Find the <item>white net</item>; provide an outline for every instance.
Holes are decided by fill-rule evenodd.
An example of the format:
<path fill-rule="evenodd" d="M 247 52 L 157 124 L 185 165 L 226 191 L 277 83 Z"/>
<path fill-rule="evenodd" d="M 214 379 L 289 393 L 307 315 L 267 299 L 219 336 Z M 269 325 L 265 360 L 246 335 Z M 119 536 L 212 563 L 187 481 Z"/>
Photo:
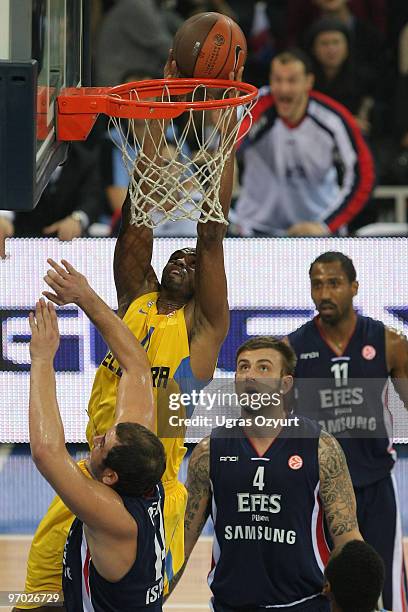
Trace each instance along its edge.
<path fill-rule="evenodd" d="M 138 226 L 143 225 L 153 228 L 166 221 L 177 221 L 191 219 L 204 223 L 210 220 L 228 224 L 224 217 L 219 195 L 221 179 L 225 164 L 230 157 L 238 138 L 242 138 L 251 127 L 251 112 L 254 102 L 249 102 L 236 108 L 232 106 L 208 110 L 186 109 L 178 120 L 148 119 L 128 119 L 110 118 L 109 131 L 114 144 L 121 150 L 123 162 L 129 175 L 129 192 L 132 205 L 132 223 Z M 190 95 L 191 102 L 228 98 L 236 93 L 235 89 L 214 90 L 199 84 Z M 164 85 L 161 101 L 172 102 L 170 91 Z M 127 97 L 131 100 L 139 100 L 137 89 L 130 89 Z M 246 130 L 240 133 L 240 127 L 245 118 Z"/>

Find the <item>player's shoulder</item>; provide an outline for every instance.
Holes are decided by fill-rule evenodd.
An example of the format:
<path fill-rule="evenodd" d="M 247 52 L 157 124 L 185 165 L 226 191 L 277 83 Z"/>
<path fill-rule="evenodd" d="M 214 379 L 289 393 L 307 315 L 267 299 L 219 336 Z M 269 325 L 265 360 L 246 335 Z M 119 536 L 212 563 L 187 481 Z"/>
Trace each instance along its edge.
<path fill-rule="evenodd" d="M 339 453 L 343 455 L 342 449 L 337 439 L 333 435 L 329 433 L 322 427 L 320 431 L 319 440 L 319 453 L 323 456 L 327 456 L 329 459 Z"/>
<path fill-rule="evenodd" d="M 408 340 L 406 335 L 401 330 L 394 328 L 390 326 L 385 326 L 386 339 L 387 343 L 391 344 L 393 346 L 403 345 L 407 344 Z"/>
<path fill-rule="evenodd" d="M 307 417 L 302 415 L 297 414 L 295 415 L 289 415 L 288 419 L 292 418 L 296 419 L 288 430 L 293 437 L 297 439 L 319 439 L 321 435 L 322 430 L 322 426 L 316 421 Z"/>
<path fill-rule="evenodd" d="M 192 452 L 190 461 L 195 461 L 199 459 L 204 456 L 208 456 L 210 452 L 210 440 L 211 436 L 207 436 L 197 443 Z"/>
<path fill-rule="evenodd" d="M 361 329 L 366 333 L 370 335 L 376 332 L 381 334 L 385 333 L 386 327 L 383 321 L 374 318 L 369 316 L 358 314 L 357 317 L 357 322 Z"/>
<path fill-rule="evenodd" d="M 309 96 L 309 103 L 307 109 L 307 115 L 313 120 L 316 130 L 323 130 L 326 134 L 330 134 L 333 139 L 344 133 L 345 130 L 352 142 L 358 131 L 358 126 L 355 119 L 348 109 L 338 102 L 331 98 L 319 92 L 312 91 Z"/>
<path fill-rule="evenodd" d="M 336 100 L 318 91 L 312 90 L 309 95 L 309 101 L 313 102 L 316 107 L 326 110 L 329 114 L 333 114 L 338 116 L 345 121 L 354 121 L 353 117 L 349 110 Z"/>
<path fill-rule="evenodd" d="M 210 469 L 210 436 L 207 436 L 200 441 L 194 448 L 190 458 L 188 467 L 189 477 L 190 480 L 199 481 L 206 483 L 209 477 Z"/>
<path fill-rule="evenodd" d="M 314 318 L 304 324 L 288 334 L 287 335 L 287 341 L 294 349 L 296 344 L 300 340 L 304 339 L 305 336 L 311 334 L 315 334 L 316 332 L 315 318 Z"/>

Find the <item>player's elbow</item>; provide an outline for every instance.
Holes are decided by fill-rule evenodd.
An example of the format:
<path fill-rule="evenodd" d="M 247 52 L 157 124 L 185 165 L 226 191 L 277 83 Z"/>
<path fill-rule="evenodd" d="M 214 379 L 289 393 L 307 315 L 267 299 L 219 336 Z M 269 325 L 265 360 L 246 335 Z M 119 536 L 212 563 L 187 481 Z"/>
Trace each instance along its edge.
<path fill-rule="evenodd" d="M 129 378 L 138 377 L 147 373 L 150 373 L 150 364 L 146 354 L 139 344 L 135 344 L 135 338 L 132 336 L 131 342 L 129 344 L 129 349 L 123 362 L 121 365 L 122 372 L 127 374 Z"/>
<path fill-rule="evenodd" d="M 43 442 L 30 442 L 31 453 L 32 459 L 38 470 L 46 477 L 47 473 L 47 468 L 54 462 L 57 451 L 53 445 L 43 443 Z"/>

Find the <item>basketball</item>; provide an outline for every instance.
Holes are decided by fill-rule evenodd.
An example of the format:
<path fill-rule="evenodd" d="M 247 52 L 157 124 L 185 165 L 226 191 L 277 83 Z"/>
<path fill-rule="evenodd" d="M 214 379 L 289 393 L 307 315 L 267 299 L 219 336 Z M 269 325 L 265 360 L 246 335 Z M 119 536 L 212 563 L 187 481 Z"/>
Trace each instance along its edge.
<path fill-rule="evenodd" d="M 247 46 L 245 37 L 241 29 L 231 18 L 215 12 L 208 12 L 196 15 L 185 21 L 175 35 L 173 48 L 174 58 L 182 77 L 194 78 L 228 79 L 231 71 L 235 72 L 244 65 L 247 54 Z"/>

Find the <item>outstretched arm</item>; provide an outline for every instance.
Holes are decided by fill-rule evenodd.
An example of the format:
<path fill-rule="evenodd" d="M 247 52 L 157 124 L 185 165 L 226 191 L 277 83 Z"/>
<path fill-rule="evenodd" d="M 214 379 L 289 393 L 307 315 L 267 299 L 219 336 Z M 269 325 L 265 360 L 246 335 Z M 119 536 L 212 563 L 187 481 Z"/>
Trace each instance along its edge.
<path fill-rule="evenodd" d="M 229 326 L 229 311 L 223 247 L 223 241 L 226 231 L 226 225 L 213 221 L 208 221 L 204 223 L 198 223 L 197 232 L 198 236 L 196 254 L 195 295 L 193 319 L 191 337 L 191 364 L 194 375 L 201 379 L 207 379 L 211 377 L 215 368 L 220 348 L 228 332 Z M 219 197 L 225 219 L 228 219 L 233 187 L 235 151 L 234 147 L 226 160 L 222 173 L 219 193 Z M 220 139 L 230 138 L 236 126 L 237 118 L 236 111 L 234 111 Z M 230 80 L 242 80 L 243 67 L 237 75 L 230 74 Z"/>
<path fill-rule="evenodd" d="M 392 380 L 394 387 L 405 406 L 408 410 L 408 342 L 406 337 L 401 333 L 393 329 L 386 328 L 386 348 L 387 364 Z"/>
<path fill-rule="evenodd" d="M 138 422 L 154 432 L 155 428 L 155 406 L 152 387 L 150 366 L 145 351 L 124 323 L 95 292 L 89 285 L 86 278 L 65 260 L 62 261 L 64 268 L 49 258 L 48 261 L 53 269 L 48 271 L 45 280 L 55 293 L 43 292 L 46 297 L 58 305 L 64 305 L 70 303 L 75 303 L 85 312 L 99 330 L 120 365 L 122 372 L 117 394 L 115 423 L 124 422 Z"/>
<path fill-rule="evenodd" d="M 36 304 L 35 318 L 31 312 L 29 321 L 31 330 L 30 354 L 31 358 L 29 415 L 30 442 L 32 457 L 37 467 L 71 511 L 90 527 L 118 537 L 126 538 L 133 528 L 131 519 L 118 495 L 109 487 L 85 476 L 66 450 L 64 431 L 57 402 L 55 376 L 53 360 L 59 345 L 58 321 L 53 305 L 42 300 Z"/>
<path fill-rule="evenodd" d="M 122 208 L 122 215 L 120 231 L 115 247 L 113 267 L 118 305 L 118 315 L 122 318 L 133 300 L 146 293 L 157 290 L 158 281 L 151 264 L 153 245 L 153 232 L 150 228 L 143 226 L 138 227 L 131 224 L 131 204 L 130 197 L 128 192 Z"/>
<path fill-rule="evenodd" d="M 158 289 L 158 280 L 151 264 L 153 245 L 153 229 L 143 226 L 138 227 L 131 224 L 131 203 L 129 190 L 122 208 L 121 227 L 115 248 L 113 268 L 118 304 L 118 316 L 123 317 L 130 304 L 136 297 Z M 153 193 L 152 187 L 156 182 L 161 162 L 159 153 L 164 142 L 163 138 L 166 128 L 163 120 L 155 119 L 147 122 L 143 139 L 142 149 L 135 164 L 134 175 L 134 180 L 138 182 L 143 197 L 147 198 Z M 176 75 L 176 68 L 171 49 L 164 70 L 164 77 L 169 78 Z M 149 180 L 145 181 L 143 177 L 148 171 Z"/>
<path fill-rule="evenodd" d="M 132 301 L 139 296 L 152 291 L 156 291 L 158 287 L 158 280 L 151 264 L 153 245 L 153 230 L 145 226 L 136 226 L 131 223 L 131 200 L 129 190 L 122 208 L 121 226 L 115 249 L 113 266 L 118 305 L 118 316 L 123 317 Z M 157 179 L 153 170 L 149 172 L 149 181 L 144 181 L 143 176 L 147 169 L 160 164 L 157 153 L 162 132 L 161 120 L 150 120 L 146 129 L 143 144 L 143 148 L 136 163 L 134 173 L 134 179 L 138 181 L 144 197 L 148 197 L 152 191 L 151 186 Z"/>
<path fill-rule="evenodd" d="M 335 547 L 354 539 L 362 540 L 356 517 L 356 502 L 353 488 L 344 453 L 336 439 L 323 430 L 320 435 L 318 451 L 320 478 L 320 497 L 322 501 L 328 528 Z"/>
<path fill-rule="evenodd" d="M 209 438 L 205 438 L 196 446 L 191 456 L 188 467 L 187 481 L 186 485 L 188 493 L 188 498 L 184 524 L 185 554 L 185 560 L 183 565 L 177 574 L 171 579 L 169 587 L 169 596 L 178 583 L 184 571 L 194 547 L 199 537 L 209 515 L 210 507 L 210 479 L 209 456 L 210 458 Z"/>

